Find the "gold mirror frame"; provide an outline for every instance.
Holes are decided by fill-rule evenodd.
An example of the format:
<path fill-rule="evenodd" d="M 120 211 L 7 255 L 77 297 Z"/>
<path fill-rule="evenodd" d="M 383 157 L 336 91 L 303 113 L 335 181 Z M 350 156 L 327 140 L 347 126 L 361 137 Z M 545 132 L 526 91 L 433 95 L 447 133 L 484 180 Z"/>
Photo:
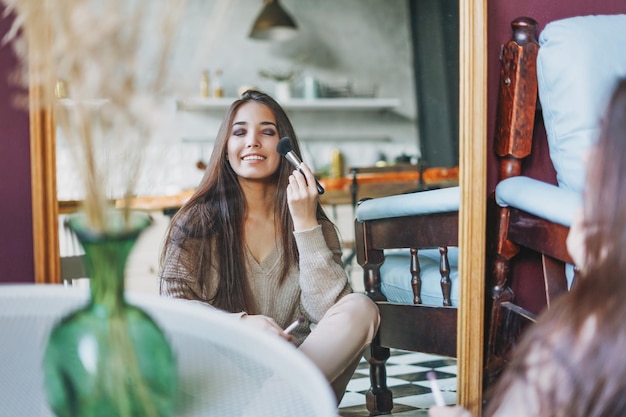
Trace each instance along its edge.
<path fill-rule="evenodd" d="M 31 178 L 33 237 L 34 278 L 36 283 L 60 283 L 60 265 L 58 223 L 58 208 L 56 178 L 56 156 L 55 123 L 52 108 L 44 108 L 42 102 L 43 98 L 40 89 L 30 85 L 29 91 Z"/>
<path fill-rule="evenodd" d="M 459 145 L 461 201 L 459 216 L 459 245 L 460 249 L 459 270 L 461 286 L 458 315 L 457 364 L 458 373 L 457 382 L 457 402 L 470 410 L 474 416 L 480 416 L 482 405 L 485 283 L 486 215 L 487 187 L 486 183 L 487 171 L 487 0 L 460 0 L 460 35 L 459 132 Z"/>
<path fill-rule="evenodd" d="M 458 326 L 458 359 L 457 400 L 459 404 L 469 408 L 474 416 L 479 416 L 482 402 L 482 383 L 485 285 L 475 285 L 484 282 L 484 250 L 471 252 L 471 248 L 485 248 L 486 185 L 487 103 L 486 81 L 487 77 L 487 0 L 460 0 L 460 49 L 459 136 L 461 203 L 459 226 L 461 290 Z M 34 267 L 36 283 L 60 283 L 58 233 L 58 204 L 56 196 L 56 159 L 54 117 L 52 109 L 41 109 L 41 93 L 31 86 L 30 91 L 30 105 L 31 166 Z"/>

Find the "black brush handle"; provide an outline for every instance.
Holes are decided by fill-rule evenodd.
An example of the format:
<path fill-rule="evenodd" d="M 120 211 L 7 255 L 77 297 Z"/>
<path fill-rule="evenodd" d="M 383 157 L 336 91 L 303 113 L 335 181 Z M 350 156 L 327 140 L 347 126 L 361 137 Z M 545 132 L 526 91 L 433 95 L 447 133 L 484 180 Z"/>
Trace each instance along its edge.
<path fill-rule="evenodd" d="M 315 180 L 318 193 L 320 195 L 324 194 L 325 190 L 321 184 L 316 179 L 316 180 Z"/>

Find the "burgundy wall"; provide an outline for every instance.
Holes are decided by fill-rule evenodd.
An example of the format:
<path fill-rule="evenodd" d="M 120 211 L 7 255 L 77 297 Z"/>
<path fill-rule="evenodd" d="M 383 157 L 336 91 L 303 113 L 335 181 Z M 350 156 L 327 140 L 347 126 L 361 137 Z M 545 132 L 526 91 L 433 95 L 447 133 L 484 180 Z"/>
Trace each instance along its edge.
<path fill-rule="evenodd" d="M 0 282 L 34 282 L 32 222 L 31 179 L 30 171 L 29 120 L 28 111 L 15 109 L 11 101 L 17 88 L 9 83 L 10 73 L 16 65 L 16 60 L 10 45 L 0 44 Z M 9 19 L 0 17 L 0 39 L 8 31 L 11 23 Z M 0 13 L 4 13 L 4 6 L 0 6 Z"/>
<path fill-rule="evenodd" d="M 488 0 L 488 184 L 489 194 L 494 190 L 497 179 L 497 166 L 493 149 L 493 140 L 498 90 L 498 81 L 500 65 L 499 60 L 500 46 L 510 39 L 511 33 L 510 22 L 517 17 L 524 16 L 532 17 L 539 22 L 539 32 L 551 21 L 569 17 L 592 14 L 611 14 L 626 13 L 626 3 L 622 0 L 524 0 Z M 535 296 L 542 291 L 543 284 L 538 256 L 528 253 L 521 253 L 521 259 L 517 263 L 514 270 L 515 281 L 522 284 L 513 288 L 519 304 L 537 313 L 545 304 L 545 299 Z M 524 169 L 529 174 L 555 183 L 555 174 L 551 168 L 546 169 L 545 162 L 549 160 L 543 126 L 538 123 L 534 139 L 533 152 L 539 151 L 532 161 L 526 161 Z"/>

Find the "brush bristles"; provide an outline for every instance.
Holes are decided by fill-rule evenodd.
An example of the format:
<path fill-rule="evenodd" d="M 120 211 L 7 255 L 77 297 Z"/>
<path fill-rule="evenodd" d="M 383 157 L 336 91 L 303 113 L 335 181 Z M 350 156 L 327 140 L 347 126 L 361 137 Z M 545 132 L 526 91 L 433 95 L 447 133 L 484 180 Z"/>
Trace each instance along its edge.
<path fill-rule="evenodd" d="M 291 142 L 289 137 L 283 137 L 279 142 L 277 146 L 277 152 L 282 155 L 284 156 L 289 152 L 292 150 Z"/>

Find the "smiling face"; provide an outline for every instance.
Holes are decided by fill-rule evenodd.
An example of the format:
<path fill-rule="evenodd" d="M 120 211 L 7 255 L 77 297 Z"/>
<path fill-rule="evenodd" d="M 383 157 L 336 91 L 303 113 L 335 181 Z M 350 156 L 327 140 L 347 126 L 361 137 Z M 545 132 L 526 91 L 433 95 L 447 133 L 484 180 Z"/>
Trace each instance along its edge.
<path fill-rule="evenodd" d="M 238 175 L 240 180 L 266 181 L 274 176 L 281 162 L 281 156 L 276 150 L 279 139 L 275 116 L 269 107 L 255 102 L 249 102 L 242 105 L 237 111 L 230 127 L 230 134 L 227 145 L 227 152 L 228 160 L 234 172 Z"/>

